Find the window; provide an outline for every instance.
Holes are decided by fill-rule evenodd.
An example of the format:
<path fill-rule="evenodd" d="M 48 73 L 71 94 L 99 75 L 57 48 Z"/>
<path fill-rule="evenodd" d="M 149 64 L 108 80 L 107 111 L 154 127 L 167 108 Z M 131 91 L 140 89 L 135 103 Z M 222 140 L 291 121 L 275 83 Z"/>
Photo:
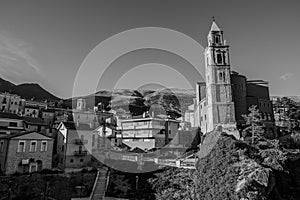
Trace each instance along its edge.
<path fill-rule="evenodd" d="M 62 145 L 62 151 L 64 151 L 64 145 Z"/>
<path fill-rule="evenodd" d="M 220 43 L 220 35 L 215 35 L 214 40 L 215 38 L 215 43 L 218 44 Z"/>
<path fill-rule="evenodd" d="M 24 141 L 19 141 L 18 145 L 18 149 L 17 152 L 25 152 L 25 148 L 26 142 Z"/>
<path fill-rule="evenodd" d="M 3 152 L 4 150 L 4 140 L 1 140 L 0 143 L 0 152 Z"/>
<path fill-rule="evenodd" d="M 217 52 L 216 57 L 217 55 L 217 64 L 222 64 L 223 62 L 222 56 L 221 52 Z"/>
<path fill-rule="evenodd" d="M 222 81 L 223 79 L 223 73 L 221 72 L 219 72 L 219 80 Z"/>
<path fill-rule="evenodd" d="M 225 82 L 225 72 L 219 72 L 219 81 Z"/>
<path fill-rule="evenodd" d="M 41 144 L 41 151 L 47 151 L 47 141 L 42 141 Z M 63 147 L 63 146 L 62 145 L 62 147 Z"/>
<path fill-rule="evenodd" d="M 80 159 L 80 162 L 83 162 L 83 159 Z"/>
<path fill-rule="evenodd" d="M 72 159 L 70 159 L 70 163 L 73 163 L 74 160 Z"/>
<path fill-rule="evenodd" d="M 31 141 L 30 148 L 30 152 L 35 152 L 36 150 L 37 145 L 37 141 Z"/>

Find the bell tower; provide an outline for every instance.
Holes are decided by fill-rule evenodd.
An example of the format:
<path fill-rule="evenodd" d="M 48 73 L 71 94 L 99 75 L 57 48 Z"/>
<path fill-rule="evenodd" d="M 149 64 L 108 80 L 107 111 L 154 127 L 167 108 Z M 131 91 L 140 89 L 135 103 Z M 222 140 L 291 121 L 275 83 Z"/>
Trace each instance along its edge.
<path fill-rule="evenodd" d="M 229 47 L 224 39 L 223 32 L 218 26 L 214 19 L 211 28 L 207 37 L 208 41 L 208 45 L 205 50 L 205 73 L 206 85 L 207 117 L 207 132 L 214 130 L 219 124 L 223 127 L 230 127 L 235 128 L 236 126 L 234 107 L 234 103 L 232 97 L 231 83 L 230 76 L 230 70 Z"/>

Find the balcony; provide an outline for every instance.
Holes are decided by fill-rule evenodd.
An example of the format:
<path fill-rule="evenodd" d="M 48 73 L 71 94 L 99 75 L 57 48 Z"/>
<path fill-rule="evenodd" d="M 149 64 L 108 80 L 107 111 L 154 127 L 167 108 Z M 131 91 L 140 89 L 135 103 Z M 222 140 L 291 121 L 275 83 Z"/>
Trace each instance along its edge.
<path fill-rule="evenodd" d="M 78 145 L 83 145 L 88 143 L 88 141 L 86 140 L 79 139 L 75 139 L 75 144 Z"/>
<path fill-rule="evenodd" d="M 74 151 L 74 156 L 86 156 L 87 155 L 87 151 Z"/>

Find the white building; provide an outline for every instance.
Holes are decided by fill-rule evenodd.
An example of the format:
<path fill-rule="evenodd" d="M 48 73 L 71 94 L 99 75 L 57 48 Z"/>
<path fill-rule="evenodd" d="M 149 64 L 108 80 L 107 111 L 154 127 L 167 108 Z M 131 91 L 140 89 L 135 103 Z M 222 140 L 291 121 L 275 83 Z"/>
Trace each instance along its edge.
<path fill-rule="evenodd" d="M 150 117 L 146 117 L 144 118 L 132 119 L 124 120 L 120 121 L 121 125 L 121 134 L 117 134 L 117 138 L 121 138 L 123 143 L 133 148 L 137 147 L 144 150 L 149 149 L 162 147 L 170 142 L 171 139 L 174 138 L 178 131 L 180 121 L 171 119 L 165 119 Z"/>
<path fill-rule="evenodd" d="M 1 93 L 0 96 L 0 111 L 3 112 L 8 112 L 17 114 L 21 114 L 24 112 L 25 100 L 26 99 L 23 99 L 19 96 L 14 94 L 6 93 Z"/>

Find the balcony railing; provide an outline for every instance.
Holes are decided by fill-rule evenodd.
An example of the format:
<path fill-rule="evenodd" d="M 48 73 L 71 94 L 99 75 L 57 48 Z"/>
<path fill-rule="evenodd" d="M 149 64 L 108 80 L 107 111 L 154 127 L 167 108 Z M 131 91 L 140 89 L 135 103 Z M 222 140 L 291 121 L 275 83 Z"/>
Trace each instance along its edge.
<path fill-rule="evenodd" d="M 75 139 L 75 144 L 79 145 L 83 145 L 88 143 L 88 141 L 86 140 L 79 139 Z"/>
<path fill-rule="evenodd" d="M 87 151 L 74 151 L 74 156 L 83 156 L 87 155 Z"/>

